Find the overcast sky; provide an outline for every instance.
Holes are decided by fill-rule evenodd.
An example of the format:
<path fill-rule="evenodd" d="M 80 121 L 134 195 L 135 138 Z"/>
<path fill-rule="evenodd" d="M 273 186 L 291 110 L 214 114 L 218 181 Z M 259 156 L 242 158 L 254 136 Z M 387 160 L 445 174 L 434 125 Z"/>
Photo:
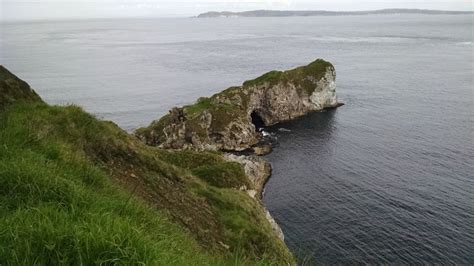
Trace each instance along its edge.
<path fill-rule="evenodd" d="M 67 18 L 97 18 L 120 17 L 158 17 L 191 16 L 208 11 L 239 11 L 259 9 L 298 10 L 368 10 L 388 8 L 415 8 L 449 10 L 462 10 L 473 11 L 473 5 L 471 0 L 356 0 L 81 0 L 0 0 L 0 20 L 60 19 Z"/>

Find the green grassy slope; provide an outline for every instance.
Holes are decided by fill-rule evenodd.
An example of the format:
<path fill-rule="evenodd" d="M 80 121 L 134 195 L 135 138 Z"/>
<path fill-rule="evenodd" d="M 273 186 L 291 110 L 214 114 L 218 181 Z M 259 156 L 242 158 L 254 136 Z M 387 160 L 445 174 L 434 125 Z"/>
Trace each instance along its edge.
<path fill-rule="evenodd" d="M 4 67 L 0 65 L 0 111 L 8 105 L 20 100 L 24 102 L 40 102 L 41 100 L 39 96 L 33 91 L 27 83 L 13 75 L 13 74 Z"/>
<path fill-rule="evenodd" d="M 0 113 L 0 265 L 15 264 L 88 264 L 115 263 L 134 264 L 138 263 L 171 265 L 294 264 L 293 258 L 283 243 L 273 234 L 260 205 L 237 188 L 250 184 L 240 166 L 223 160 L 218 153 L 173 152 L 148 147 L 110 122 L 100 121 L 76 106 L 61 107 L 45 105 L 39 99 L 14 99 Z M 0 89 L 13 79 L 10 75 L 8 82 L 0 83 Z"/>

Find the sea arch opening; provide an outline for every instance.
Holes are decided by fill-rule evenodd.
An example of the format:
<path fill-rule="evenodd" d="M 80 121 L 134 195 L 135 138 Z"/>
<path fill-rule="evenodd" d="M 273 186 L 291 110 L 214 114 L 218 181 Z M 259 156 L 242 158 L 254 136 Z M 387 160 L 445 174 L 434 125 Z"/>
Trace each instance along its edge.
<path fill-rule="evenodd" d="M 262 117 L 254 110 L 251 114 L 251 121 L 252 123 L 255 127 L 256 131 L 258 131 L 262 128 L 265 127 L 265 123 Z"/>

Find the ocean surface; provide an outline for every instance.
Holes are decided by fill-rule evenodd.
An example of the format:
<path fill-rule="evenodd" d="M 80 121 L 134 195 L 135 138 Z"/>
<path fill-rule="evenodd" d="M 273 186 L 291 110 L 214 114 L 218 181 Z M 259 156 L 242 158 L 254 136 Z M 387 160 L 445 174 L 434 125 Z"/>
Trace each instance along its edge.
<path fill-rule="evenodd" d="M 44 21 L 0 24 L 0 62 L 36 89 L 47 102 L 54 104 L 77 104 L 101 118 L 114 121 L 128 131 L 148 124 L 165 113 L 173 106 L 191 103 L 199 97 L 209 95 L 274 69 L 286 69 L 309 63 L 318 57 L 332 62 L 336 67 L 339 100 L 347 104 L 336 110 L 312 114 L 293 122 L 268 128 L 278 139 L 274 152 L 267 156 L 275 170 L 265 189 L 264 202 L 283 229 L 289 246 L 299 258 L 313 264 L 356 263 L 401 263 L 406 264 L 439 263 L 474 264 L 474 124 L 473 15 L 375 15 L 371 16 L 265 18 L 211 19 L 178 18 L 174 19 L 151 19 Z"/>

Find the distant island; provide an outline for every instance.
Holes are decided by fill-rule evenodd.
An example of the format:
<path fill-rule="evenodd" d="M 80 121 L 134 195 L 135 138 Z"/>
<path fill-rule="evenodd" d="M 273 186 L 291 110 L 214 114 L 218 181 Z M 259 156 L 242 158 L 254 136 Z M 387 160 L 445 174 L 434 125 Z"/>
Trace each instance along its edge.
<path fill-rule="evenodd" d="M 227 11 L 219 12 L 213 11 L 200 14 L 196 17 L 201 18 L 232 17 L 280 17 L 303 16 L 334 16 L 357 15 L 374 15 L 397 14 L 418 14 L 435 15 L 444 14 L 451 15 L 474 14 L 474 11 L 448 11 L 436 10 L 414 9 L 382 9 L 384 10 L 362 11 L 291 11 L 269 10 L 259 10 L 239 12 L 231 12 Z"/>

